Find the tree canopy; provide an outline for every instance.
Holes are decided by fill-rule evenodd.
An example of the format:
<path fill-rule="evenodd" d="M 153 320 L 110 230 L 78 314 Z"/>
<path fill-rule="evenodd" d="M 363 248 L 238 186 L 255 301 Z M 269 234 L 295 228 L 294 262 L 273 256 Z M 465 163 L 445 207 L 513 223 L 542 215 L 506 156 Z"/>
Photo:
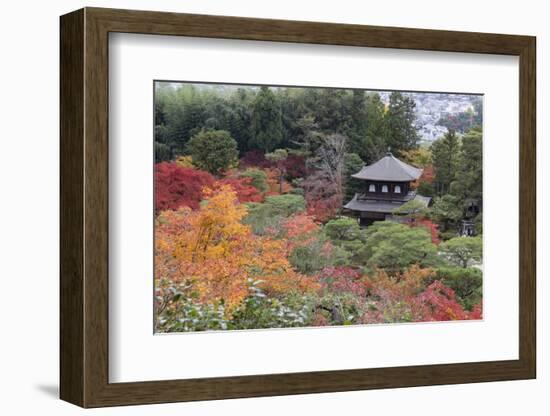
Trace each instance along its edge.
<path fill-rule="evenodd" d="M 218 90 L 190 85 L 183 85 L 176 88 L 170 83 L 158 82 L 155 91 L 155 144 L 157 151 L 155 155 L 157 162 L 171 160 L 186 153 L 186 144 L 195 135 L 203 129 L 228 131 L 237 144 L 240 155 L 250 150 L 258 149 L 264 152 L 271 152 L 278 148 L 304 149 L 306 155 L 314 152 L 322 135 L 339 134 L 348 137 L 347 152 L 356 154 L 366 163 L 372 163 L 382 157 L 389 146 L 396 155 L 399 151 L 417 148 L 418 136 L 415 125 L 415 101 L 407 95 L 396 92 L 390 93 L 388 108 L 384 103 L 379 93 L 366 91 L 325 88 L 273 87 L 248 88 L 242 87 L 229 90 Z"/>
<path fill-rule="evenodd" d="M 472 263 L 481 261 L 482 257 L 482 238 L 478 236 L 474 237 L 456 237 L 442 243 L 439 248 L 443 256 L 444 256 L 452 263 L 460 267 L 466 268 L 473 264 Z"/>
<path fill-rule="evenodd" d="M 238 154 L 236 141 L 231 137 L 230 133 L 224 130 L 202 130 L 191 138 L 187 144 L 187 149 L 192 157 L 193 163 L 198 168 L 209 172 L 213 174 L 219 174 L 228 169 L 237 163 Z"/>
<path fill-rule="evenodd" d="M 455 181 L 452 186 L 451 193 L 459 198 L 463 205 L 469 201 L 481 201 L 483 190 L 482 159 L 483 152 L 482 145 L 482 132 L 480 128 L 476 128 L 467 132 L 462 138 L 462 143 L 458 168 Z"/>
<path fill-rule="evenodd" d="M 277 98 L 273 92 L 269 87 L 262 86 L 253 103 L 252 109 L 251 132 L 249 147 L 253 147 L 261 149 L 267 152 L 274 150 L 281 143 L 283 136 L 282 114 L 280 104 Z"/>
<path fill-rule="evenodd" d="M 438 263 L 436 246 L 432 243 L 430 234 L 425 228 L 412 228 L 402 224 L 384 221 L 375 223 L 366 230 L 366 240 L 363 253 L 366 259 L 366 264 L 370 270 L 375 270 L 380 268 L 395 272 L 399 272 L 414 264 L 418 264 L 424 267 L 436 265 Z"/>
<path fill-rule="evenodd" d="M 435 141 L 431 147 L 433 163 L 435 174 L 435 184 L 438 195 L 443 195 L 450 192 L 452 182 L 456 179 L 460 161 L 460 143 L 457 135 L 454 131 L 450 131 L 441 138 Z"/>
<path fill-rule="evenodd" d="M 416 117 L 415 110 L 416 105 L 413 99 L 398 92 L 391 92 L 388 107 L 385 117 L 385 138 L 386 144 L 393 152 L 397 154 L 402 150 L 409 150 L 417 147 L 419 136 L 415 124 Z"/>

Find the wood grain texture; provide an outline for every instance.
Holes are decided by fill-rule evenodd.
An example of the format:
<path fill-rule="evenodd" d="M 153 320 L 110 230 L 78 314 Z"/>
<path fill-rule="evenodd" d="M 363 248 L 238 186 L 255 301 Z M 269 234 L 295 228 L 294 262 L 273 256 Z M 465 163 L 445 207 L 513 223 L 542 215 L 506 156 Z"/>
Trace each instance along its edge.
<path fill-rule="evenodd" d="M 108 32 L 101 28 L 101 23 L 85 10 L 85 46 L 84 56 L 86 64 L 84 69 L 85 93 L 84 159 L 85 163 L 84 182 L 85 186 L 84 209 L 85 250 L 84 263 L 85 315 L 84 330 L 86 337 L 84 348 L 84 358 L 86 366 L 84 393 L 86 406 L 97 401 L 108 380 L 108 163 Z"/>
<path fill-rule="evenodd" d="M 519 147 L 520 159 L 520 183 L 519 188 L 520 200 L 519 215 L 520 245 L 519 271 L 520 283 L 520 315 L 519 319 L 520 351 L 520 359 L 528 369 L 532 378 L 536 378 L 536 41 L 533 37 L 530 42 L 525 46 L 520 55 L 520 101 L 519 105 L 520 123 L 519 133 L 520 139 Z"/>
<path fill-rule="evenodd" d="M 535 104 L 535 37 L 319 23 L 107 9 L 87 8 L 61 17 L 61 349 L 61 398 L 84 407 L 90 407 L 342 391 L 535 378 L 536 373 L 535 294 Z M 108 38 L 108 32 L 117 32 L 338 45 L 513 55 L 520 56 L 520 267 L 519 274 L 520 296 L 520 360 L 352 370 L 127 383 L 109 383 L 108 378 Z"/>
<path fill-rule="evenodd" d="M 84 402 L 83 381 L 85 370 L 82 353 L 84 345 L 84 320 L 83 307 L 84 301 L 83 274 L 84 236 L 83 219 L 84 213 L 83 209 L 84 187 L 83 179 L 84 165 L 83 151 L 84 121 L 84 12 L 80 10 L 61 19 L 60 26 L 60 115 L 60 235 L 60 398 L 82 406 Z"/>

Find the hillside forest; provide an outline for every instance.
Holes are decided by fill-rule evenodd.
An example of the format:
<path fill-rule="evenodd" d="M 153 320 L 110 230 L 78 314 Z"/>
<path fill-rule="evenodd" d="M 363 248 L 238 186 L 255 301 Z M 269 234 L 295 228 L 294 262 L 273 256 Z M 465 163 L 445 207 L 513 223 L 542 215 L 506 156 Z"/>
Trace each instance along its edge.
<path fill-rule="evenodd" d="M 348 89 L 250 86 L 156 82 L 154 107 L 155 185 L 155 332 L 174 332 L 418 322 L 482 319 L 482 108 L 480 104 L 461 112 L 446 114 L 441 124 L 448 126 L 447 132 L 431 143 L 421 143 L 417 125 L 415 100 L 405 92 L 390 92 L 386 99 L 374 91 Z M 417 193 L 432 198 L 429 207 L 415 206 L 412 200 L 393 214 L 398 221 L 378 221 L 364 228 L 343 205 L 363 189 L 360 181 L 350 176 L 381 158 L 389 151 L 403 162 L 422 169 L 422 175 L 412 185 Z"/>

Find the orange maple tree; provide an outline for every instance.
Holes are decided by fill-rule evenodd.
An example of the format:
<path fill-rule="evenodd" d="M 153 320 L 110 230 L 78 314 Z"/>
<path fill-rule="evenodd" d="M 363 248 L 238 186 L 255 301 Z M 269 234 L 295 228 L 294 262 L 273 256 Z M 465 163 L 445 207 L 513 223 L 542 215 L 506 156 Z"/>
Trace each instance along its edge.
<path fill-rule="evenodd" d="M 275 168 L 268 168 L 263 170 L 266 172 L 267 178 L 267 184 L 268 188 L 267 195 L 276 195 L 288 193 L 292 190 L 292 186 L 284 179 L 280 183 L 280 175 Z"/>
<path fill-rule="evenodd" d="M 475 305 L 472 311 L 467 311 L 459 304 L 454 291 L 438 280 L 432 281 L 435 275 L 433 269 L 413 265 L 402 273 L 393 277 L 380 269 L 374 278 L 366 278 L 370 293 L 378 298 L 373 308 L 367 312 L 363 318 L 366 323 L 385 322 L 397 322 L 410 321 L 415 322 L 481 319 L 482 315 L 481 305 Z"/>
<path fill-rule="evenodd" d="M 315 221 L 314 217 L 302 212 L 300 212 L 284 220 L 282 224 L 283 234 L 286 239 L 287 248 L 289 253 L 295 248 L 307 245 L 313 242 L 316 238 L 320 229 L 319 224 Z"/>
<path fill-rule="evenodd" d="M 266 294 L 275 296 L 292 291 L 304 292 L 316 289 L 317 283 L 312 279 L 295 272 L 286 258 L 287 248 L 284 240 L 277 240 L 266 237 L 255 236 L 248 227 L 240 222 L 247 213 L 246 206 L 238 203 L 237 195 L 230 186 L 223 185 L 214 190 L 204 189 L 204 201 L 197 212 L 186 208 L 171 212 L 162 212 L 157 219 L 156 238 L 156 276 L 160 278 L 169 278 L 176 281 L 188 281 L 196 292 L 201 302 L 215 304 L 223 302 L 228 317 L 236 309 L 249 294 L 249 285 L 254 281 Z"/>

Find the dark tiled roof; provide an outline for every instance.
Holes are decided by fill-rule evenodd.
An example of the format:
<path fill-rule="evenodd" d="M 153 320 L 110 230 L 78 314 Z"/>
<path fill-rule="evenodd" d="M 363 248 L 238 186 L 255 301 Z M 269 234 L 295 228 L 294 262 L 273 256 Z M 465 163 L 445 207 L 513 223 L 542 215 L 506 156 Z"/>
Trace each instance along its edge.
<path fill-rule="evenodd" d="M 390 214 L 397 208 L 404 204 L 407 201 L 395 201 L 371 199 L 360 199 L 357 193 L 353 199 L 343 207 L 354 211 L 386 213 Z M 412 199 L 421 202 L 427 207 L 431 199 L 431 198 L 416 194 Z"/>
<path fill-rule="evenodd" d="M 413 181 L 419 178 L 423 170 L 407 164 L 394 157 L 390 152 L 385 157 L 370 165 L 363 167 L 361 171 L 351 176 L 354 178 L 366 180 L 387 181 Z"/>

